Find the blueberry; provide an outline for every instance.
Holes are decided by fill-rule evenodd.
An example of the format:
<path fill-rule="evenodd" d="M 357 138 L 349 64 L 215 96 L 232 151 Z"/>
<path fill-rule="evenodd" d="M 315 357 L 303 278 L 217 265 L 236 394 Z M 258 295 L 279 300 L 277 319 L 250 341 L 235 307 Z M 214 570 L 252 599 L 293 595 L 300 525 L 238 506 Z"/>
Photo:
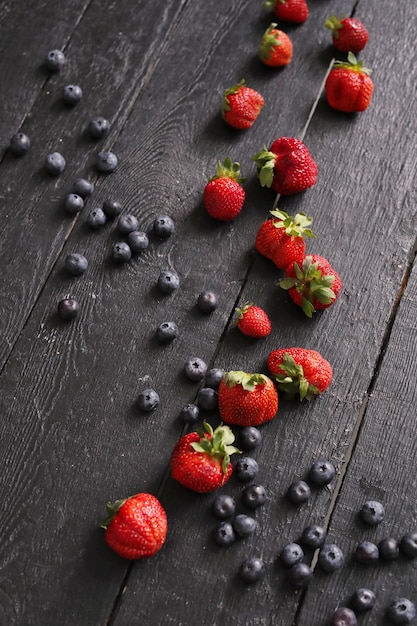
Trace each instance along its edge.
<path fill-rule="evenodd" d="M 228 546 L 232 544 L 235 540 L 235 536 L 232 524 L 229 522 L 221 522 L 214 530 L 213 537 L 217 544 L 221 546 Z"/>
<path fill-rule="evenodd" d="M 86 221 L 87 225 L 96 230 L 102 227 L 106 223 L 107 219 L 105 214 L 101 208 L 98 207 L 91 210 L 87 216 Z"/>
<path fill-rule="evenodd" d="M 127 237 L 127 241 L 133 252 L 141 252 L 147 249 L 149 245 L 149 239 L 146 233 L 141 231 L 136 230 L 129 233 Z"/>
<path fill-rule="evenodd" d="M 119 217 L 117 224 L 117 228 L 120 233 L 124 235 L 128 235 L 130 233 L 139 229 L 139 224 L 138 220 L 134 215 L 130 214 L 124 214 Z"/>
<path fill-rule="evenodd" d="M 392 561 L 397 559 L 400 555 L 399 543 L 396 539 L 391 537 L 388 537 L 383 539 L 378 543 L 378 547 L 380 558 L 385 561 Z"/>
<path fill-rule="evenodd" d="M 104 201 L 103 206 L 103 210 L 108 218 L 114 218 L 120 215 L 123 209 L 123 208 L 120 202 L 114 200 L 108 199 Z"/>
<path fill-rule="evenodd" d="M 45 168 L 47 172 L 51 175 L 57 176 L 63 172 L 66 166 L 66 162 L 64 157 L 60 153 L 55 151 L 55 152 L 48 154 L 45 159 Z"/>
<path fill-rule="evenodd" d="M 197 305 L 199 309 L 202 313 L 208 314 L 212 312 L 217 309 L 218 305 L 218 298 L 213 292 L 209 291 L 204 291 L 199 294 L 197 301 Z"/>
<path fill-rule="evenodd" d="M 118 263 L 125 263 L 129 261 L 132 257 L 132 253 L 130 248 L 128 244 L 124 242 L 117 242 L 113 244 L 112 251 L 112 256 L 114 261 Z"/>
<path fill-rule="evenodd" d="M 280 561 L 287 567 L 291 567 L 297 563 L 301 563 L 304 557 L 304 552 L 302 548 L 298 543 L 293 542 L 286 545 L 282 550 L 280 554 Z"/>
<path fill-rule="evenodd" d="M 79 178 L 75 180 L 72 191 L 84 199 L 91 195 L 94 191 L 94 187 L 93 183 L 82 178 Z"/>
<path fill-rule="evenodd" d="M 172 321 L 165 321 L 158 326 L 156 330 L 156 337 L 160 343 L 165 344 L 169 343 L 175 339 L 179 335 L 179 331 L 178 327 L 176 323 Z"/>
<path fill-rule="evenodd" d="M 61 50 L 55 49 L 50 51 L 49 51 L 47 55 L 45 60 L 45 64 L 48 70 L 53 71 L 58 71 L 62 69 L 66 62 L 66 58 L 64 54 Z"/>
<path fill-rule="evenodd" d="M 67 213 L 74 215 L 78 213 L 83 209 L 84 205 L 84 201 L 80 195 L 74 193 L 70 193 L 65 196 L 64 201 L 64 208 Z"/>
<path fill-rule="evenodd" d="M 12 136 L 10 142 L 10 149 L 12 153 L 16 156 L 22 156 L 26 154 L 30 148 L 31 142 L 28 136 L 24 132 L 19 131 L 19 132 Z"/>
<path fill-rule="evenodd" d="M 377 546 L 373 542 L 367 541 L 362 541 L 355 547 L 355 557 L 357 562 L 364 565 L 368 565 L 376 562 L 379 558 L 379 551 Z"/>
<path fill-rule="evenodd" d="M 324 545 L 326 538 L 327 534 L 326 530 L 322 527 L 318 525 L 314 524 L 310 524 L 303 529 L 300 540 L 303 545 L 307 547 L 315 549 L 320 548 Z"/>
<path fill-rule="evenodd" d="M 267 495 L 265 489 L 262 485 L 258 484 L 252 484 L 244 488 L 242 495 L 242 500 L 245 505 L 249 508 L 254 509 L 258 508 L 264 505 L 267 499 Z"/>
<path fill-rule="evenodd" d="M 381 523 L 385 515 L 385 511 L 383 505 L 377 501 L 370 500 L 365 502 L 362 506 L 360 510 L 360 516 L 363 522 L 368 525 L 373 526 Z"/>
<path fill-rule="evenodd" d="M 207 387 L 202 387 L 199 391 L 197 397 L 197 404 L 201 410 L 208 412 L 216 411 L 218 407 L 218 395 L 217 391 L 211 388 Z"/>
<path fill-rule="evenodd" d="M 137 403 L 140 410 L 146 412 L 151 412 L 159 406 L 160 402 L 160 398 L 158 394 L 155 390 L 151 389 L 144 389 L 138 396 Z"/>
<path fill-rule="evenodd" d="M 376 598 L 375 594 L 372 590 L 365 588 L 358 588 L 353 594 L 351 598 L 351 603 L 352 607 L 355 611 L 359 613 L 369 611 L 374 607 L 376 602 Z"/>
<path fill-rule="evenodd" d="M 199 410 L 198 406 L 192 403 L 189 403 L 183 407 L 180 412 L 180 419 L 186 424 L 194 424 L 198 421 L 199 415 Z"/>
<path fill-rule="evenodd" d="M 303 504 L 309 500 L 311 496 L 311 490 L 309 485 L 303 480 L 294 480 L 289 486 L 286 493 L 287 498 L 294 504 L 297 505 Z"/>
<path fill-rule="evenodd" d="M 72 253 L 66 256 L 65 263 L 65 267 L 70 274 L 74 276 L 79 276 L 83 274 L 87 270 L 88 266 L 88 262 L 85 256 L 79 253 Z"/>
<path fill-rule="evenodd" d="M 219 368 L 212 368 L 206 372 L 205 379 L 205 386 L 210 387 L 214 389 L 218 389 L 220 383 L 224 377 L 225 373 L 223 369 Z"/>
<path fill-rule="evenodd" d="M 328 485 L 334 478 L 336 473 L 335 468 L 331 462 L 326 460 L 319 460 L 314 462 L 309 471 L 309 476 L 310 480 L 314 483 L 314 485 L 322 487 Z"/>
<path fill-rule="evenodd" d="M 90 134 L 94 139 L 99 139 L 107 135 L 110 129 L 110 124 L 108 120 L 100 116 L 96 116 L 91 119 L 88 126 Z"/>
<path fill-rule="evenodd" d="M 255 557 L 248 557 L 243 563 L 240 569 L 240 576 L 245 583 L 251 584 L 256 582 L 261 579 L 265 572 L 265 565 L 262 559 Z"/>
<path fill-rule="evenodd" d="M 66 298 L 59 301 L 58 306 L 58 313 L 61 318 L 66 321 L 72 320 L 78 315 L 80 308 L 79 303 L 73 298 Z"/>
<path fill-rule="evenodd" d="M 234 468 L 236 477 L 239 481 L 244 483 L 254 479 L 258 475 L 259 467 L 257 461 L 251 457 L 245 456 L 241 456 L 237 461 Z"/>
<path fill-rule="evenodd" d="M 320 550 L 318 558 L 318 564 L 324 571 L 328 572 L 332 572 L 342 567 L 344 560 L 344 556 L 342 550 L 335 544 L 325 544 Z"/>
<path fill-rule="evenodd" d="M 335 610 L 331 619 L 330 626 L 357 626 L 357 619 L 355 613 L 350 608 L 346 607 L 340 607 Z"/>
<path fill-rule="evenodd" d="M 180 284 L 179 277 L 174 271 L 164 270 L 160 272 L 157 282 L 157 285 L 160 291 L 165 294 L 170 293 L 178 289 Z"/>
<path fill-rule="evenodd" d="M 113 152 L 109 151 L 100 151 L 96 156 L 96 169 L 101 173 L 108 174 L 114 172 L 117 167 L 118 163 L 118 158 Z"/>
<path fill-rule="evenodd" d="M 287 579 L 290 585 L 296 589 L 301 589 L 307 586 L 311 581 L 313 577 L 313 571 L 307 564 L 302 562 L 299 562 L 290 567 L 287 573 Z"/>
<path fill-rule="evenodd" d="M 257 521 L 253 518 L 247 515 L 243 514 L 239 514 L 234 518 L 233 525 L 234 529 L 236 533 L 240 537 L 246 537 L 253 533 L 257 529 L 258 525 Z"/>
<path fill-rule="evenodd" d="M 186 376 L 189 380 L 195 381 L 199 381 L 203 379 L 205 375 L 207 370 L 207 366 L 205 362 L 201 358 L 197 357 L 191 357 L 185 362 L 184 367 L 184 372 Z"/>
<path fill-rule="evenodd" d="M 414 558 L 417 557 L 417 532 L 409 532 L 402 536 L 400 540 L 399 547 L 401 553 L 410 558 Z"/>
<path fill-rule="evenodd" d="M 213 514 L 217 517 L 221 519 L 225 519 L 234 515 L 236 506 L 235 500 L 232 496 L 225 494 L 217 494 L 213 500 L 212 509 Z"/>
<path fill-rule="evenodd" d="M 62 98 L 65 104 L 69 106 L 74 106 L 81 101 L 83 94 L 82 90 L 80 86 L 71 84 L 64 87 L 62 91 Z"/>
<path fill-rule="evenodd" d="M 239 447 L 244 450 L 249 451 L 254 449 L 259 446 L 262 440 L 262 436 L 260 431 L 257 427 L 249 426 L 247 427 L 243 427 L 240 431 L 238 439 L 239 443 Z"/>
<path fill-rule="evenodd" d="M 406 598 L 400 598 L 393 601 L 389 606 L 387 610 L 386 615 L 389 621 L 393 624 L 398 625 L 402 625 L 411 623 L 414 619 L 416 615 L 416 611 L 415 606 L 413 602 Z"/>
<path fill-rule="evenodd" d="M 158 237 L 162 239 L 166 239 L 170 237 L 174 233 L 175 229 L 175 224 L 171 217 L 167 215 L 158 215 L 154 220 L 153 224 L 153 228 L 154 234 Z"/>

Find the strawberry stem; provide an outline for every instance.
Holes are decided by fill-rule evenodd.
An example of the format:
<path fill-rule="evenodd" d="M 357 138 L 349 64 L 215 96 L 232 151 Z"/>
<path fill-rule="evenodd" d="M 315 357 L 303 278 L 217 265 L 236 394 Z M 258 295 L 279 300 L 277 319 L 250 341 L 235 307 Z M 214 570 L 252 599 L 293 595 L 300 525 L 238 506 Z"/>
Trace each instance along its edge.
<path fill-rule="evenodd" d="M 210 424 L 205 421 L 203 423 L 206 432 L 202 431 L 197 431 L 200 437 L 199 441 L 190 444 L 195 451 L 200 453 L 207 454 L 220 460 L 222 465 L 222 470 L 226 475 L 230 462 L 230 456 L 235 453 L 242 453 L 239 449 L 232 445 L 235 439 L 233 432 L 228 426 L 220 424 L 214 431 Z"/>

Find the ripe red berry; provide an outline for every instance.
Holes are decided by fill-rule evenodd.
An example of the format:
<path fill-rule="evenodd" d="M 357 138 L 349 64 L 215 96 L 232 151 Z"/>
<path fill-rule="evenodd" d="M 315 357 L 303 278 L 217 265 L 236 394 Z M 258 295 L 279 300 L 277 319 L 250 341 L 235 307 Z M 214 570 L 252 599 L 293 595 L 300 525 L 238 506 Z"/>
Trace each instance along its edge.
<path fill-rule="evenodd" d="M 219 161 L 217 164 L 217 173 L 209 180 L 204 189 L 204 206 L 208 214 L 214 219 L 222 221 L 231 221 L 237 217 L 241 211 L 243 207 L 245 199 L 245 192 L 241 184 L 245 179 L 241 177 L 239 163 L 235 162 L 233 163 L 230 157 L 227 157 L 223 164 Z"/>
<path fill-rule="evenodd" d="M 232 127 L 238 129 L 246 129 L 252 126 L 259 115 L 264 104 L 264 98 L 259 92 L 245 85 L 245 81 L 243 80 L 238 83 L 224 92 L 221 110 L 223 119 Z"/>
<path fill-rule="evenodd" d="M 238 315 L 237 326 L 242 333 L 248 336 L 256 338 L 262 338 L 268 336 L 272 329 L 272 324 L 266 312 L 262 308 L 251 303 L 249 303 L 240 308 L 235 308 Z"/>
<path fill-rule="evenodd" d="M 325 87 L 325 93 L 328 104 L 334 109 L 339 111 L 348 113 L 355 112 L 361 112 L 367 109 L 370 104 L 374 87 L 372 79 L 370 77 L 371 69 L 363 67 L 362 61 L 358 61 L 353 53 L 349 52 L 347 62 L 336 61 L 326 80 Z"/>
<path fill-rule="evenodd" d="M 368 31 L 362 22 L 358 19 L 353 17 L 337 18 L 335 16 L 331 16 L 325 21 L 325 26 L 332 31 L 332 39 L 334 47 L 341 52 L 351 52 L 355 54 L 361 51 L 367 44 L 369 37 Z"/>

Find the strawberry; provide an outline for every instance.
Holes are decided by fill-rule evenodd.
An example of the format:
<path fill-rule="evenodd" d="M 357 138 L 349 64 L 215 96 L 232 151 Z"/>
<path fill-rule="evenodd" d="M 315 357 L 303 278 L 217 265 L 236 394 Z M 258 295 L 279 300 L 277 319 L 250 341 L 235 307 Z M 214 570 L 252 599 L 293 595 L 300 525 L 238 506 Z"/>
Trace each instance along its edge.
<path fill-rule="evenodd" d="M 221 110 L 223 119 L 232 127 L 238 129 L 246 129 L 251 127 L 259 115 L 264 104 L 264 99 L 262 95 L 255 90 L 245 85 L 245 81 L 241 80 L 239 83 L 224 92 Z"/>
<path fill-rule="evenodd" d="M 284 195 L 291 195 L 303 191 L 316 183 L 318 172 L 318 168 L 316 163 L 304 143 L 295 138 L 286 137 L 282 137 L 275 140 L 268 151 L 266 147 L 252 157 L 258 168 L 258 174 L 261 186 L 271 187 L 276 193 Z"/>
<path fill-rule="evenodd" d="M 235 308 L 238 315 L 237 326 L 242 333 L 248 336 L 256 338 L 263 338 L 270 334 L 272 327 L 271 322 L 266 312 L 261 308 L 251 303 L 249 303 L 240 308 Z"/>
<path fill-rule="evenodd" d="M 278 409 L 278 395 L 275 387 L 271 379 L 263 374 L 255 373 L 248 373 L 241 371 L 231 371 L 226 373 L 219 386 L 218 393 L 219 411 L 222 419 L 225 423 L 243 426 L 257 426 L 273 419 Z"/>
<path fill-rule="evenodd" d="M 173 478 L 186 487 L 200 493 L 210 492 L 220 487 L 228 481 L 232 472 L 232 467 L 229 456 L 240 451 L 232 445 L 235 438 L 233 433 L 228 426 L 220 425 L 214 430 L 208 423 L 204 421 L 205 432 L 191 432 L 181 437 L 174 447 L 171 457 L 171 471 Z"/>
<path fill-rule="evenodd" d="M 306 0 L 268 0 L 264 3 L 264 7 L 268 9 L 273 9 L 274 13 L 278 20 L 290 22 L 299 24 L 305 22 L 309 13 L 309 9 Z"/>
<path fill-rule="evenodd" d="M 223 164 L 219 161 L 217 164 L 217 173 L 207 183 L 204 189 L 204 194 L 203 199 L 205 208 L 207 212 L 212 218 L 222 221 L 233 221 L 241 211 L 243 207 L 245 199 L 245 192 L 241 184 L 245 179 L 241 177 L 240 170 L 240 166 L 238 162 L 233 163 L 230 157 L 227 157 Z"/>
<path fill-rule="evenodd" d="M 277 29 L 277 24 L 272 22 L 262 37 L 259 54 L 261 61 L 266 65 L 272 67 L 281 67 L 289 64 L 291 60 L 293 52 L 293 47 L 292 42 L 288 35 L 282 31 Z"/>
<path fill-rule="evenodd" d="M 367 30 L 363 23 L 358 19 L 353 17 L 337 18 L 334 16 L 330 16 L 325 22 L 325 26 L 332 31 L 332 39 L 334 47 L 341 52 L 349 52 L 358 53 L 365 47 L 368 41 L 369 35 Z"/>
<path fill-rule="evenodd" d="M 322 310 L 328 308 L 335 302 L 338 297 L 342 287 L 342 283 L 338 274 L 331 266 L 327 259 L 318 255 L 309 255 L 304 258 L 301 267 L 296 261 L 289 265 L 286 270 L 286 278 L 279 282 L 279 286 L 288 291 L 291 298 L 295 303 L 302 308 L 307 317 L 311 318 L 313 313 L 318 310 Z"/>
<path fill-rule="evenodd" d="M 284 212 L 277 209 L 270 211 L 273 218 L 265 221 L 261 226 L 258 231 L 255 242 L 256 249 L 264 256 L 272 261 L 280 269 L 284 269 L 291 263 L 295 261 L 300 265 L 305 255 L 306 245 L 304 239 L 305 236 L 314 237 L 314 235 L 309 227 L 313 220 L 302 213 L 296 214 L 293 218 Z"/>
<path fill-rule="evenodd" d="M 299 395 L 301 400 L 305 399 L 310 400 L 325 391 L 332 381 L 332 368 L 329 362 L 321 356 L 319 352 L 312 350 L 293 347 L 295 348 L 278 349 L 271 352 L 267 359 L 267 366 L 270 373 L 276 381 L 279 391 L 289 398 Z"/>
<path fill-rule="evenodd" d="M 100 526 L 105 529 L 105 541 L 119 556 L 129 559 L 136 559 L 153 556 L 162 547 L 165 541 L 167 532 L 167 515 L 159 500 L 154 496 L 148 493 L 139 493 L 126 499 L 107 504 L 107 517 Z"/>
<path fill-rule="evenodd" d="M 336 110 L 349 113 L 354 112 L 361 112 L 368 108 L 371 101 L 374 86 L 369 74 L 372 73 L 370 69 L 363 67 L 362 61 L 358 61 L 353 53 L 349 51 L 347 62 L 335 61 L 332 68 L 327 77 L 325 84 L 325 93 L 328 104 Z"/>

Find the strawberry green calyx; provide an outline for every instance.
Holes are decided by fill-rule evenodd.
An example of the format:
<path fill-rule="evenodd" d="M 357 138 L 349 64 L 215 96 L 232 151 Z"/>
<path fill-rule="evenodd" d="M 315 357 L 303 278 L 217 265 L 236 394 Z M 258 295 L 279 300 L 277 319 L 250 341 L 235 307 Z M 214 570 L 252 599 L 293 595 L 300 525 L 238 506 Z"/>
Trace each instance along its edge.
<path fill-rule="evenodd" d="M 274 48 L 281 45 L 280 37 L 277 31 L 277 23 L 271 23 L 263 35 L 260 47 L 260 53 L 262 57 L 269 58 Z"/>
<path fill-rule="evenodd" d="M 243 318 L 244 316 L 247 312 L 254 304 L 253 302 L 248 302 L 250 303 L 246 303 L 244 306 L 240 307 L 236 307 L 235 311 L 237 314 L 237 321 Z"/>
<path fill-rule="evenodd" d="M 349 52 L 347 58 L 347 62 L 339 61 L 335 61 L 332 69 L 345 69 L 353 71 L 359 73 L 365 74 L 369 76 L 372 71 L 370 68 L 363 67 L 363 62 L 357 59 L 355 55 L 351 52 Z"/>
<path fill-rule="evenodd" d="M 257 385 L 263 385 L 269 380 L 265 375 L 257 373 L 248 373 L 241 371 L 230 371 L 225 374 L 224 381 L 229 387 L 233 387 L 238 384 L 242 386 L 245 391 L 252 392 L 254 391 Z"/>
<path fill-rule="evenodd" d="M 107 514 L 106 518 L 100 523 L 100 527 L 107 530 L 107 527 L 123 505 L 129 498 L 124 499 L 118 500 L 112 503 L 108 502 L 106 506 Z"/>
<path fill-rule="evenodd" d="M 325 27 L 331 30 L 334 36 L 337 38 L 339 37 L 339 30 L 344 27 L 343 26 L 342 21 L 343 18 L 338 18 L 333 15 L 332 14 L 325 22 Z"/>
<path fill-rule="evenodd" d="M 230 427 L 221 424 L 214 431 L 211 425 L 204 421 L 203 424 L 206 431 L 198 431 L 199 436 L 201 437 L 199 441 L 190 444 L 196 452 L 204 453 L 221 460 L 223 474 L 226 474 L 230 463 L 230 456 L 235 453 L 240 453 L 239 449 L 232 445 L 235 439 L 235 437 Z"/>
<path fill-rule="evenodd" d="M 219 160 L 217 163 L 216 170 L 216 175 L 212 177 L 209 181 L 215 180 L 219 178 L 229 178 L 239 183 L 243 183 L 246 179 L 241 176 L 240 168 L 240 164 L 237 162 L 232 162 L 231 157 L 227 156 L 222 164 Z"/>
<path fill-rule="evenodd" d="M 325 305 L 331 304 L 336 298 L 336 293 L 331 289 L 336 276 L 323 274 L 319 268 L 317 262 L 313 262 L 312 257 L 309 255 L 304 258 L 301 269 L 297 263 L 294 263 L 295 277 L 287 277 L 279 282 L 279 286 L 285 290 L 295 288 L 302 296 L 301 306 L 306 316 L 311 318 L 316 309 L 314 306 L 313 301 L 319 302 Z"/>
<path fill-rule="evenodd" d="M 270 151 L 264 146 L 262 150 L 253 156 L 252 159 L 255 163 L 258 169 L 258 175 L 261 186 L 271 187 L 273 181 L 274 173 L 274 168 L 276 157 L 274 153 Z"/>
<path fill-rule="evenodd" d="M 281 210 L 278 209 L 269 211 L 274 218 L 274 226 L 278 228 L 284 228 L 287 235 L 297 237 L 297 236 L 314 238 L 315 236 L 309 227 L 312 223 L 313 219 L 311 217 L 307 217 L 304 213 L 298 213 L 293 217 Z"/>
<path fill-rule="evenodd" d="M 228 97 L 237 93 L 245 84 L 245 79 L 242 79 L 240 82 L 226 90 L 223 95 L 223 99 L 221 109 L 221 113 L 224 118 L 224 115 L 225 111 L 229 111 L 231 108 L 229 102 Z"/>
<path fill-rule="evenodd" d="M 276 374 L 275 379 L 277 384 L 278 390 L 282 392 L 287 398 L 292 398 L 299 394 L 301 400 L 305 399 L 310 400 L 315 396 L 319 394 L 319 390 L 315 386 L 310 384 L 304 375 L 303 367 L 295 362 L 294 358 L 289 354 L 285 352 L 280 368 L 284 370 L 285 374 Z"/>

